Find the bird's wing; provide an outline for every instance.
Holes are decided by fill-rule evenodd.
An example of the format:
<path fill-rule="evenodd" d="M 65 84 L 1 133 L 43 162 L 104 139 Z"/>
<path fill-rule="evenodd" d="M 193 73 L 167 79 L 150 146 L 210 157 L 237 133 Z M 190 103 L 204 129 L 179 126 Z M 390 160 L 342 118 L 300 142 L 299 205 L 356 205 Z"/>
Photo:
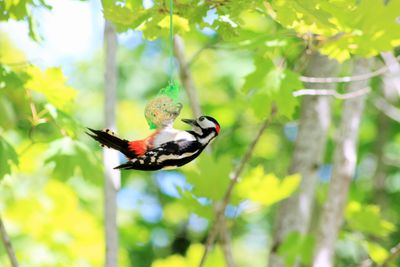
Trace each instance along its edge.
<path fill-rule="evenodd" d="M 179 140 L 177 141 L 169 142 L 165 143 L 158 147 L 148 150 L 143 156 L 136 158 L 132 159 L 124 164 L 116 167 L 118 169 L 125 169 L 148 170 L 156 170 L 163 169 L 171 167 L 176 167 L 181 166 L 189 162 L 198 156 L 203 149 L 197 145 L 199 144 L 195 141 Z"/>

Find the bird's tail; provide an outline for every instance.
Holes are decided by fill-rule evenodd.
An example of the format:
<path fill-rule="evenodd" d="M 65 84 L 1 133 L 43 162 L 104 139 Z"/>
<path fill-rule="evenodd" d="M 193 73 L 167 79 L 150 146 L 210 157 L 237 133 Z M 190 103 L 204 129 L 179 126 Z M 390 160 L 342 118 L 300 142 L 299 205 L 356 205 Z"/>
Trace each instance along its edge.
<path fill-rule="evenodd" d="M 129 141 L 127 140 L 121 139 L 113 135 L 113 133 L 109 130 L 108 129 L 104 131 L 87 128 L 91 132 L 87 132 L 87 134 L 97 141 L 103 146 L 117 150 L 124 154 L 127 158 L 134 158 L 135 154 L 131 151 L 129 149 Z"/>

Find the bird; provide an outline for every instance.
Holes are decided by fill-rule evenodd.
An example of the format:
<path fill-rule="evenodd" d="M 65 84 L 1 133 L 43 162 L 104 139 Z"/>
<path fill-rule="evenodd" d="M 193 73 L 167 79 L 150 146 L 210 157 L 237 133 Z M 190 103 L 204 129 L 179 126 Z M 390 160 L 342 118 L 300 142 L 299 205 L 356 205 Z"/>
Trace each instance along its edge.
<path fill-rule="evenodd" d="M 192 130 L 180 130 L 173 128 L 172 123 L 156 130 L 146 138 L 139 140 L 130 141 L 117 137 L 110 129 L 102 130 L 96 130 L 89 128 L 87 134 L 97 141 L 103 146 L 119 151 L 127 157 L 127 162 L 113 168 L 115 169 L 153 171 L 164 169 L 173 169 L 184 165 L 190 162 L 200 155 L 210 142 L 214 140 L 220 133 L 220 126 L 215 118 L 208 116 L 201 116 L 196 119 L 182 119 L 183 122 L 191 126 Z"/>

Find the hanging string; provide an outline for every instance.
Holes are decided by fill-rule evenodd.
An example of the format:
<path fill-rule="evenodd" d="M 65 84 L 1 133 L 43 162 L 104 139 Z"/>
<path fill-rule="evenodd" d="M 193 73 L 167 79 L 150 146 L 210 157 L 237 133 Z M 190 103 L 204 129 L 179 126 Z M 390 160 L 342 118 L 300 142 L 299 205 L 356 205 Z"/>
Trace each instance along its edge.
<path fill-rule="evenodd" d="M 170 78 L 169 82 L 171 86 L 173 83 L 173 62 L 174 61 L 173 54 L 173 0 L 170 0 L 170 37 L 170 48 L 169 46 L 170 52 L 169 58 L 170 62 L 170 67 L 169 65 L 170 71 L 169 69 L 170 73 L 169 74 Z"/>
<path fill-rule="evenodd" d="M 174 66 L 173 43 L 173 0 L 169 0 L 170 2 L 170 25 L 169 40 L 170 38 L 169 47 L 169 84 L 165 87 L 160 90 L 156 97 L 155 97 L 149 102 L 147 104 L 145 108 L 145 116 L 148 123 L 151 129 L 161 128 L 167 125 L 171 125 L 178 116 L 182 108 L 182 104 L 179 101 L 179 83 L 174 84 L 173 75 Z"/>

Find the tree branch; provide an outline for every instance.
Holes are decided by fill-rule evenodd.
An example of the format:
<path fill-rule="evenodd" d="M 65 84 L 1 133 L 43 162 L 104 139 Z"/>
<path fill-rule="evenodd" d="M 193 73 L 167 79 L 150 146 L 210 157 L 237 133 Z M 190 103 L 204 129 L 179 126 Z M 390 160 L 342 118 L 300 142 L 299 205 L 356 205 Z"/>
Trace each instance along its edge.
<path fill-rule="evenodd" d="M 309 95 L 314 96 L 318 95 L 319 96 L 332 96 L 339 99 L 348 99 L 362 96 L 371 92 L 370 88 L 366 87 L 353 92 L 342 94 L 338 93 L 336 90 L 332 89 L 304 89 L 298 90 L 293 92 L 293 96 L 297 97 L 301 96 L 305 96 Z"/>
<path fill-rule="evenodd" d="M 187 64 L 184 54 L 184 44 L 182 38 L 175 34 L 174 41 L 174 53 L 177 59 L 179 66 L 180 77 L 186 91 L 187 95 L 189 99 L 192 112 L 195 117 L 201 117 L 202 113 L 193 79 L 192 78 L 190 70 L 190 65 L 194 58 L 198 56 L 201 52 L 201 50 L 199 51 L 193 56 L 191 61 Z M 224 253 L 225 259 L 228 267 L 235 267 L 231 246 L 231 242 L 228 230 L 225 223 L 224 223 L 220 233 L 220 244 Z M 210 152 L 210 148 L 208 146 L 207 151 Z M 206 49 L 208 46 L 203 48 Z"/>
<path fill-rule="evenodd" d="M 385 260 L 381 266 L 382 267 L 386 267 L 397 258 L 400 257 L 400 243 L 399 243 L 391 249 L 390 250 L 390 254 L 386 260 Z"/>
<path fill-rule="evenodd" d="M 380 97 L 381 98 L 377 98 L 374 102 L 375 107 L 387 116 L 392 119 L 400 123 L 400 109 L 399 109 L 391 104 L 386 100 L 384 98 Z"/>
<path fill-rule="evenodd" d="M 225 218 L 223 218 L 220 229 L 220 233 L 219 238 L 220 236 L 219 242 L 224 254 L 225 258 L 226 266 L 229 267 L 234 267 L 236 266 L 233 255 L 232 250 L 230 233 L 229 233 Z"/>
<path fill-rule="evenodd" d="M 6 231 L 5 226 L 1 217 L 0 215 L 0 236 L 3 244 L 5 248 L 10 261 L 11 266 L 14 267 L 19 267 L 18 262 L 16 257 L 15 252 L 13 248 L 9 237 Z"/>
<path fill-rule="evenodd" d="M 383 74 L 389 70 L 396 68 L 398 63 L 397 62 L 390 65 L 386 64 L 386 66 L 380 68 L 380 69 L 370 72 L 352 76 L 336 77 L 316 77 L 300 76 L 300 80 L 304 82 L 313 83 L 333 83 L 354 82 L 358 81 L 369 80 L 369 79 Z M 397 61 L 400 60 L 400 56 L 394 59 Z"/>
<path fill-rule="evenodd" d="M 179 72 L 181 81 L 184 88 L 188 96 L 190 104 L 194 117 L 199 118 L 202 114 L 201 107 L 200 107 L 198 98 L 197 93 L 194 82 L 184 55 L 184 44 L 182 38 L 175 34 L 173 46 L 175 55 L 179 64 Z"/>
<path fill-rule="evenodd" d="M 313 83 L 340 83 L 347 82 L 345 83 L 359 81 L 368 80 L 371 78 L 381 75 L 386 72 L 389 68 L 386 66 L 383 67 L 375 71 L 363 74 L 353 76 L 335 77 L 314 77 L 300 76 L 300 80 L 304 82 Z"/>
<path fill-rule="evenodd" d="M 196 51 L 187 63 L 185 67 L 189 67 L 188 68 L 199 58 L 200 54 L 206 50 L 214 47 L 219 40 L 215 40 L 217 41 L 211 42 L 209 43 L 200 48 L 198 51 Z"/>
<path fill-rule="evenodd" d="M 245 154 L 239 163 L 237 167 L 230 176 L 231 176 L 231 180 L 226 191 L 222 201 L 220 203 L 216 203 L 215 221 L 206 241 L 205 249 L 200 262 L 199 267 L 203 267 L 205 263 L 207 257 L 220 230 L 221 225 L 224 220 L 224 215 L 225 209 L 229 202 L 235 185 L 238 181 L 239 177 L 243 171 L 244 167 L 252 155 L 255 147 L 262 135 L 265 130 L 270 124 L 274 114 L 276 113 L 274 108 L 270 116 L 264 120 L 259 130 L 254 139 L 248 148 Z"/>

